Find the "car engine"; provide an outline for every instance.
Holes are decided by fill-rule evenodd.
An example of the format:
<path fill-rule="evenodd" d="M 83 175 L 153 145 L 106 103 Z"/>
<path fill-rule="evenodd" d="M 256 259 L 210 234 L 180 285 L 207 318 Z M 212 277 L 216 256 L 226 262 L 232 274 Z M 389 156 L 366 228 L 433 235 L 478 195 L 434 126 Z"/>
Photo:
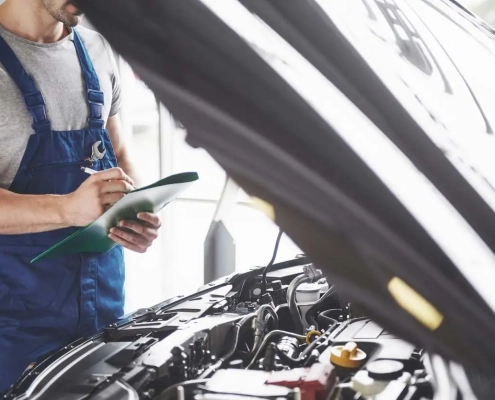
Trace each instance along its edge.
<path fill-rule="evenodd" d="M 340 295 L 330 280 L 324 277 L 304 256 L 266 267 L 255 268 L 245 273 L 234 274 L 205 285 L 192 295 L 173 298 L 148 309 L 142 309 L 123 318 L 93 337 L 79 340 L 29 369 L 4 397 L 8 399 L 81 399 L 104 400 L 111 399 L 146 400 L 191 399 L 199 400 L 246 399 L 283 399 L 306 400 L 351 399 L 408 400 L 433 398 L 432 382 L 423 362 L 427 355 L 413 345 L 394 336 L 363 315 Z"/>

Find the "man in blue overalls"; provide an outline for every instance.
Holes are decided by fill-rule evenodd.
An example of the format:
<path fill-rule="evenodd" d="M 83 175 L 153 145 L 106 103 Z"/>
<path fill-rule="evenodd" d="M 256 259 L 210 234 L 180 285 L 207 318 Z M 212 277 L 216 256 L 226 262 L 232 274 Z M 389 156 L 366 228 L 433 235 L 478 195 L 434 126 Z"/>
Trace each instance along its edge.
<path fill-rule="evenodd" d="M 67 0 L 6 0 L 0 7 L 0 393 L 5 392 L 29 365 L 79 337 L 90 335 L 123 315 L 124 281 L 123 247 L 143 253 L 157 236 L 160 220 L 158 216 L 150 214 L 139 215 L 140 223 L 125 221 L 121 225 L 127 229 L 113 228 L 109 235 L 119 245 L 107 253 L 65 256 L 30 264 L 33 257 L 81 227 L 93 221 L 131 189 L 133 172 L 122 138 L 119 121 L 120 87 L 112 53 L 106 41 L 97 33 L 81 27 L 75 28 L 80 18 L 80 11 Z M 89 177 L 80 167 L 89 167 L 100 172 Z"/>

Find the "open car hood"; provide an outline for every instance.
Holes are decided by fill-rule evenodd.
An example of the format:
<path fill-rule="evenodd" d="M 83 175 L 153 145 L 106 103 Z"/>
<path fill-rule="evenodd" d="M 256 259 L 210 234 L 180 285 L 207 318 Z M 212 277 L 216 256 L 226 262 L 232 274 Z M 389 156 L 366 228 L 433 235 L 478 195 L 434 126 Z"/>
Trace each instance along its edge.
<path fill-rule="evenodd" d="M 490 103 L 494 84 L 478 78 L 485 71 L 493 71 L 495 47 L 490 31 L 457 6 L 444 1 L 345 0 L 126 0 L 82 0 L 78 2 L 92 23 L 124 57 L 187 130 L 189 144 L 204 148 L 249 193 L 273 206 L 276 222 L 317 265 L 323 270 L 352 301 L 358 303 L 374 320 L 406 339 L 469 366 L 494 370 L 495 298 L 492 287 L 495 277 L 495 196 L 494 135 L 495 120 Z M 465 47 L 482 60 L 473 72 L 460 54 Z"/>

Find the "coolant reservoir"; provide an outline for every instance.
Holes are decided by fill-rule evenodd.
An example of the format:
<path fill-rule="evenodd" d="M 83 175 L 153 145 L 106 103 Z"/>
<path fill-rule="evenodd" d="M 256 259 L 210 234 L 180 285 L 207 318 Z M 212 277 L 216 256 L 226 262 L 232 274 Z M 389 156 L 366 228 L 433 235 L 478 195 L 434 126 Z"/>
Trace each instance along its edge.
<path fill-rule="evenodd" d="M 375 396 L 386 389 L 390 382 L 397 380 L 405 384 L 410 384 L 411 375 L 404 371 L 404 366 L 401 362 L 392 360 L 378 360 L 369 363 L 366 368 L 356 373 L 351 381 L 351 388 L 362 395 L 362 396 L 367 397 Z"/>
<path fill-rule="evenodd" d="M 322 278 L 317 282 L 320 288 L 320 295 L 322 295 L 327 291 L 329 290 L 329 285 L 326 279 L 327 278 Z"/>
<path fill-rule="evenodd" d="M 390 381 L 383 381 L 375 380 L 369 376 L 367 370 L 361 370 L 354 375 L 351 381 L 351 385 L 352 389 L 360 394 L 365 397 L 374 396 L 380 393 L 385 389 L 389 382 Z"/>
<path fill-rule="evenodd" d="M 319 300 L 320 296 L 320 291 L 321 285 L 317 283 L 303 283 L 297 287 L 296 292 L 296 303 L 314 303 Z M 299 307 L 301 314 L 303 322 L 304 327 L 306 328 L 310 325 L 307 324 L 305 316 L 312 304 L 306 305 L 300 305 Z"/>

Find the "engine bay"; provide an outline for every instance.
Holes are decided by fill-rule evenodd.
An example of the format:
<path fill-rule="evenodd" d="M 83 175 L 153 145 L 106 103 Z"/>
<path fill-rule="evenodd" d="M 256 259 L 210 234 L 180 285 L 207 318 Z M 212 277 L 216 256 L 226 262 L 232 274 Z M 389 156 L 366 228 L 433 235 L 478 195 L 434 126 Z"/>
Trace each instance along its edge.
<path fill-rule="evenodd" d="M 433 398 L 432 381 L 425 368 L 423 351 L 389 333 L 361 313 L 358 309 L 341 297 L 330 281 L 303 256 L 293 260 L 273 265 L 270 272 L 265 268 L 256 268 L 245 273 L 232 275 L 203 286 L 194 294 L 170 299 L 151 308 L 140 310 L 123 318 L 93 337 L 79 340 L 29 369 L 5 397 L 9 399 L 148 399 L 192 399 L 199 400 L 232 399 L 285 399 L 304 400 L 351 399 L 408 400 Z"/>

